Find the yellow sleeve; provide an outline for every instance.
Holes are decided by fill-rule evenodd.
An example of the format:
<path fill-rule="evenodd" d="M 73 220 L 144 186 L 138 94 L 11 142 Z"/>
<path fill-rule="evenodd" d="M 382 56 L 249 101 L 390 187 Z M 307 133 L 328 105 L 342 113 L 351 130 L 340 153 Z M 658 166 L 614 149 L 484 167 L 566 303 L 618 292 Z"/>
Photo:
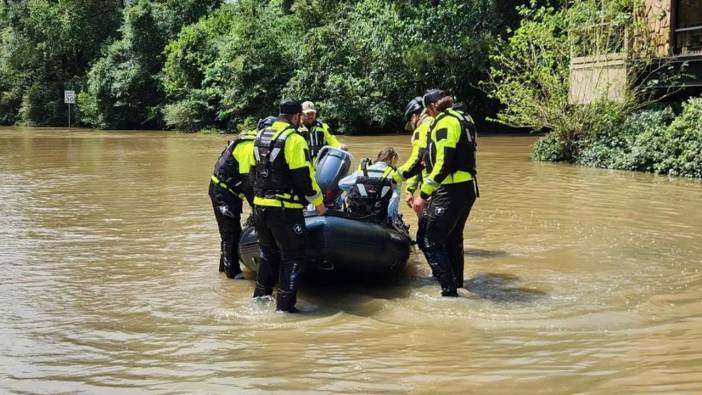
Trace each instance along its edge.
<path fill-rule="evenodd" d="M 297 169 L 304 167 L 308 167 L 313 170 L 309 160 L 309 149 L 307 143 L 302 136 L 296 133 L 291 133 L 288 137 L 285 146 L 285 157 L 291 171 Z"/>
<path fill-rule="evenodd" d="M 239 174 L 248 174 L 251 168 L 255 163 L 255 159 L 253 150 L 254 146 L 253 144 L 253 140 L 249 141 L 240 142 L 231 154 L 236 158 L 239 165 Z"/>
<path fill-rule="evenodd" d="M 412 148 L 410 156 L 406 162 L 398 168 L 400 174 L 403 178 L 408 179 L 413 177 L 420 173 L 423 168 L 422 159 L 427 146 L 427 135 L 433 118 L 427 118 L 418 126 L 415 132 L 412 144 Z"/>
<path fill-rule="evenodd" d="M 326 140 L 327 145 L 331 146 L 335 148 L 339 148 L 341 145 L 337 138 L 331 132 L 331 130 L 327 123 L 322 123 L 322 127 L 324 132 L 325 142 Z"/>
<path fill-rule="evenodd" d="M 421 182 L 421 174 L 417 174 L 407 180 L 406 191 L 412 194 L 418 189 L 419 185 Z"/>
<path fill-rule="evenodd" d="M 403 174 L 413 169 L 420 164 L 421 160 L 420 155 L 421 146 L 419 139 L 419 132 L 418 129 L 415 133 L 416 137 L 412 143 L 411 152 L 409 157 L 405 163 L 401 165 L 398 169 Z"/>
<path fill-rule="evenodd" d="M 300 135 L 296 133 L 292 133 L 288 138 L 285 144 L 285 158 L 292 175 L 292 182 L 296 192 L 304 195 L 309 202 L 316 206 L 323 203 L 323 197 L 319 186 L 316 181 L 314 168 L 311 164 L 309 150 L 306 140 Z"/>
<path fill-rule="evenodd" d="M 431 141 L 435 148 L 436 156 L 432 170 L 423 182 L 421 190 L 421 196 L 426 199 L 432 195 L 450 173 L 450 169 L 453 163 L 456 148 L 460 138 L 461 128 L 459 121 L 454 117 L 447 116 L 438 121 L 430 132 Z"/>

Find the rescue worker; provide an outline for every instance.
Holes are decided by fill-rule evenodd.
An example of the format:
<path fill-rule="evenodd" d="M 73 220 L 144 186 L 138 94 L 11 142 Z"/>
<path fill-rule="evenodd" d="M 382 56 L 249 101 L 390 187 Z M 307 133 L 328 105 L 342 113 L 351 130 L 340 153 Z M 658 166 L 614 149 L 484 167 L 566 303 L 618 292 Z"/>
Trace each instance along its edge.
<path fill-rule="evenodd" d="M 393 147 L 386 147 L 378 153 L 375 163 L 369 164 L 369 160 L 363 160 L 357 171 L 341 180 L 338 185 L 346 194 L 346 209 L 353 217 L 369 219 L 374 222 L 381 223 L 387 220 L 391 223 L 398 220 L 398 205 L 400 198 L 400 185 L 394 183 L 392 176 L 395 170 L 395 166 L 399 156 Z"/>
<path fill-rule="evenodd" d="M 243 203 L 245 199 L 253 208 L 253 190 L 249 178 L 249 164 L 253 155 L 253 144 L 256 134 L 252 131 L 241 134 L 229 143 L 216 162 L 210 183 L 209 192 L 219 230 L 221 241 L 219 271 L 225 273 L 228 278 L 243 279 L 244 277 L 239 265 L 238 244 L 242 229 L 240 223 Z"/>
<path fill-rule="evenodd" d="M 477 196 L 476 173 L 476 147 L 477 131 L 471 117 L 452 109 L 453 99 L 440 90 L 434 89 L 427 92 L 423 98 L 423 103 L 428 115 L 435 118 L 428 133 L 427 152 L 425 159 L 427 174 L 423 181 L 420 194 L 413 202 L 413 208 L 418 214 L 426 210 L 426 222 L 422 242 L 423 250 L 432 269 L 434 276 L 441 283 L 441 296 L 456 297 L 458 288 L 463 286 L 464 263 L 463 234 L 464 227 Z"/>
<path fill-rule="evenodd" d="M 421 163 L 422 155 L 425 151 L 426 137 L 426 130 L 433 119 L 426 116 L 426 112 L 423 110 L 422 97 L 418 96 L 411 100 L 406 107 L 404 115 L 406 123 L 404 129 L 412 133 L 411 142 L 412 149 L 409 159 L 402 167 L 410 166 L 414 163 Z M 405 200 L 411 209 L 414 197 L 414 193 L 418 188 L 421 182 L 422 174 L 418 173 L 407 180 L 406 191 L 406 198 Z M 426 119 L 426 128 L 418 128 Z"/>
<path fill-rule="evenodd" d="M 303 125 L 300 128 L 300 132 L 305 138 L 309 146 L 311 156 L 313 161 L 316 159 L 321 148 L 327 145 L 336 148 L 347 150 L 348 146 L 339 142 L 337 138 L 332 134 L 329 125 L 321 121 L 317 117 L 317 111 L 314 103 L 310 101 L 306 101 L 302 103 L 302 121 Z"/>
<path fill-rule="evenodd" d="M 428 115 L 424 108 L 422 96 L 419 96 L 412 99 L 407 105 L 404 114 L 406 122 L 405 129 L 413 132 L 412 141 L 412 149 L 408 160 L 397 170 L 401 175 L 400 179 L 404 178 L 407 179 L 406 196 L 406 202 L 411 208 L 414 200 L 414 194 L 421 184 L 422 180 L 427 174 L 424 164 L 424 159 L 426 152 L 428 132 L 434 118 Z M 416 238 L 420 250 L 424 251 L 425 249 L 423 244 L 426 219 L 425 213 L 418 214 L 418 225 Z"/>
<path fill-rule="evenodd" d="M 305 140 L 297 131 L 300 121 L 302 108 L 299 102 L 285 99 L 280 105 L 280 113 L 273 123 L 259 131 L 255 141 L 251 172 L 254 188 L 254 219 L 260 247 L 260 258 L 254 298 L 271 295 L 274 286 L 278 281 L 277 310 L 296 313 L 296 294 L 299 275 L 303 267 L 304 247 L 306 231 L 302 208 L 307 202 L 312 203 L 323 216 L 326 212 L 322 195 L 314 177 L 314 170 L 310 161 L 309 149 Z"/>

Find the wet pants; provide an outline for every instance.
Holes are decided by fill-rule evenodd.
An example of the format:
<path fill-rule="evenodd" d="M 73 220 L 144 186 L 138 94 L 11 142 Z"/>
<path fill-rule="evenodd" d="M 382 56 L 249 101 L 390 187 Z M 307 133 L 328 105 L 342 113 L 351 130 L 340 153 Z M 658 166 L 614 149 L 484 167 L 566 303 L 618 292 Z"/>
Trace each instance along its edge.
<path fill-rule="evenodd" d="M 219 271 L 224 272 L 228 278 L 233 278 L 241 273 L 239 262 L 238 245 L 242 230 L 240 222 L 242 207 L 242 200 L 221 189 L 211 182 L 209 192 L 221 239 L 220 248 L 220 256 Z M 232 195 L 227 196 L 223 194 Z"/>
<path fill-rule="evenodd" d="M 277 310 L 291 312 L 295 312 L 296 295 L 299 279 L 303 266 L 305 253 L 304 246 L 306 235 L 306 228 L 302 210 L 271 207 L 256 206 L 254 218 L 260 249 L 260 260 L 257 275 L 256 287 L 253 297 L 272 295 L 273 288 L 278 282 L 277 301 Z"/>
<path fill-rule="evenodd" d="M 463 287 L 464 263 L 463 231 L 476 197 L 474 181 L 443 185 L 433 194 L 427 209 L 419 220 L 418 235 L 418 243 L 432 269 L 433 275 L 440 283 L 443 296 L 457 296 L 456 289 Z"/>

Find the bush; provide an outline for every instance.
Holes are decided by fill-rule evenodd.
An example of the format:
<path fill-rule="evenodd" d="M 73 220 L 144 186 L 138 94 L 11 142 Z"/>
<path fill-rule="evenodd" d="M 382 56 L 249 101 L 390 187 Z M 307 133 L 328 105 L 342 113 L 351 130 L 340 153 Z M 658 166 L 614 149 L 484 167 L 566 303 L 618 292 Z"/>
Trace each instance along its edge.
<path fill-rule="evenodd" d="M 185 130 L 194 130 L 212 127 L 230 129 L 250 117 L 259 118 L 275 113 L 282 89 L 292 75 L 294 64 L 294 54 L 297 50 L 302 32 L 300 19 L 286 11 L 282 0 L 272 1 L 262 5 L 249 0 L 224 6 L 208 17 L 182 30 L 177 39 L 169 44 L 165 51 L 167 59 L 163 71 L 163 84 L 168 100 L 164 112 L 166 123 L 169 127 Z"/>
<path fill-rule="evenodd" d="M 388 131 L 401 127 L 401 111 L 408 99 L 430 87 L 438 86 L 469 102 L 472 114 L 480 120 L 489 109 L 485 95 L 472 86 L 487 72 L 486 53 L 501 20 L 491 0 L 446 0 L 436 6 L 426 2 L 299 0 L 289 7 L 290 1 L 276 0 L 265 2 L 243 0 L 223 7 L 215 13 L 182 30 L 178 37 L 166 49 L 167 60 L 163 72 L 163 84 L 167 97 L 166 120 L 169 127 L 184 129 L 214 126 L 229 129 L 249 118 L 260 118 L 276 111 L 276 103 L 285 96 L 316 101 L 325 120 L 336 123 L 349 132 Z M 194 102 L 203 112 L 197 115 L 197 125 L 178 115 L 195 109 Z"/>
<path fill-rule="evenodd" d="M 702 98 L 693 98 L 683 105 L 682 113 L 665 129 L 664 133 L 654 135 L 642 134 L 644 141 L 655 140 L 655 136 L 660 136 L 663 140 L 649 148 L 660 155 L 655 156 L 656 162 L 654 166 L 654 171 L 665 174 L 693 177 L 702 177 Z M 659 146 L 663 148 L 658 150 Z"/>
<path fill-rule="evenodd" d="M 549 133 L 538 140 L 534 145 L 532 151 L 532 159 L 542 161 L 561 161 L 566 160 L 565 155 L 566 150 L 563 143 L 555 133 Z"/>
<path fill-rule="evenodd" d="M 475 87 L 488 71 L 487 51 L 496 36 L 504 31 L 503 19 L 515 23 L 514 6 L 528 0 L 501 1 L 483 0 L 402 1 L 360 0 L 131 0 L 72 1 L 34 0 L 0 3 L 0 123 L 16 122 L 22 102 L 26 121 L 38 124 L 65 124 L 55 105 L 62 100 L 62 89 L 78 90 L 78 115 L 85 124 L 102 128 L 176 128 L 184 130 L 213 127 L 229 130 L 246 120 L 268 115 L 276 110 L 276 104 L 284 95 L 318 101 L 325 120 L 339 123 L 350 131 L 394 131 L 402 126 L 401 111 L 409 99 L 431 87 L 441 87 L 467 103 L 473 116 L 479 120 L 494 113 L 496 103 Z"/>
<path fill-rule="evenodd" d="M 648 110 L 640 112 L 602 127 L 595 131 L 590 139 L 580 142 L 581 149 L 576 161 L 582 165 L 614 169 L 649 171 L 654 171 L 653 167 L 657 160 L 655 156 L 660 149 L 654 145 L 660 141 L 660 134 L 672 120 L 674 115 L 670 108 L 659 110 Z"/>
<path fill-rule="evenodd" d="M 63 95 L 62 84 L 54 84 L 41 82 L 37 82 L 29 87 L 23 96 L 20 111 L 21 118 L 31 126 L 60 125 L 62 124 L 67 113 L 66 107 L 63 103 Z"/>
<path fill-rule="evenodd" d="M 549 130 L 550 136 L 535 145 L 533 155 L 534 159 L 571 161 L 589 165 L 615 168 L 645 166 L 638 153 L 625 161 L 619 153 L 632 142 L 633 136 L 622 134 L 622 125 L 627 115 L 653 100 L 651 90 L 652 82 L 641 77 L 654 61 L 648 52 L 656 46 L 648 39 L 648 25 L 633 17 L 644 3 L 638 0 L 581 0 L 568 7 L 539 7 L 535 2 L 519 9 L 522 20 L 519 27 L 507 41 L 499 41 L 491 57 L 493 63 L 488 80 L 482 85 L 506 107 L 498 113 L 498 120 L 509 125 L 527 127 L 538 130 Z M 613 102 L 605 97 L 595 98 L 594 103 L 587 105 L 572 104 L 569 95 L 571 56 L 584 56 L 603 57 L 613 53 L 623 53 L 622 49 L 631 42 L 635 44 L 626 52 L 630 57 L 627 66 L 627 86 L 620 100 Z M 660 78 L 674 79 L 674 66 Z"/>
<path fill-rule="evenodd" d="M 0 125 L 12 125 L 16 123 L 19 117 L 19 110 L 22 100 L 22 93 L 20 87 L 16 86 L 0 90 Z"/>
<path fill-rule="evenodd" d="M 299 47 L 302 28 L 300 19 L 288 12 L 285 0 L 273 0 L 255 10 L 256 15 L 252 17 L 245 1 L 240 2 L 233 25 L 233 29 L 225 37 L 225 42 L 220 55 L 206 74 L 206 86 L 221 93 L 221 103 L 218 107 L 218 119 L 227 124 L 228 129 L 249 117 L 260 118 L 276 113 L 281 96 L 281 91 L 292 75 L 295 67 L 294 56 Z"/>
<path fill-rule="evenodd" d="M 212 128 L 212 124 L 208 123 L 209 119 L 202 119 L 203 115 L 211 114 L 213 108 L 203 101 L 189 99 L 185 99 L 173 104 L 166 105 L 163 112 L 164 118 L 166 124 L 179 130 L 189 132 Z"/>
<path fill-rule="evenodd" d="M 592 138 L 579 143 L 581 147 L 575 161 L 583 165 L 614 169 L 646 171 L 663 174 L 696 177 L 702 177 L 702 98 L 694 98 L 683 104 L 681 113 L 677 118 L 671 108 L 646 110 L 633 114 L 618 122 L 614 122 L 600 128 L 592 134 Z M 543 160 L 559 160 L 558 155 L 551 153 L 559 147 L 553 148 L 553 136 L 548 136 L 543 143 L 539 143 L 534 150 L 535 158 Z"/>

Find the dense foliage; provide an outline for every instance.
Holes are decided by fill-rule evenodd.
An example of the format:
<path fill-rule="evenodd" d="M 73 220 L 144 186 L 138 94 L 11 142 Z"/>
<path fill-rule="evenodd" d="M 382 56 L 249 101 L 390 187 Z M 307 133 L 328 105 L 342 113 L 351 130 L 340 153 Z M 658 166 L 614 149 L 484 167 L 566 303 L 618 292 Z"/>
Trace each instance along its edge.
<path fill-rule="evenodd" d="M 297 1 L 288 8 L 285 1 L 271 1 L 265 4 L 245 0 L 236 5 L 224 7 L 213 15 L 183 30 L 178 39 L 168 46 L 164 80 L 168 97 L 165 113 L 168 125 L 180 129 L 196 129 L 209 126 L 222 127 L 243 122 L 248 117 L 259 117 L 271 113 L 278 98 L 288 96 L 317 101 L 325 118 L 333 120 L 349 131 L 387 130 L 398 127 L 400 112 L 408 99 L 431 86 L 440 86 L 469 101 L 478 117 L 488 112 L 485 95 L 471 87 L 484 76 L 487 69 L 487 50 L 500 25 L 500 17 L 492 0 L 444 1 L 437 7 L 428 2 L 394 2 L 371 0 L 338 2 L 326 1 Z"/>
<path fill-rule="evenodd" d="M 399 129 L 401 112 L 408 99 L 430 87 L 440 86 L 468 103 L 477 119 L 494 112 L 495 104 L 474 86 L 488 74 L 488 51 L 498 34 L 506 32 L 505 23 L 516 23 L 515 6 L 524 0 L 501 2 L 493 0 L 392 1 L 370 0 L 243 0 L 224 3 L 220 0 L 107 0 L 98 2 L 87 0 L 42 0 L 10 1 L 0 1 L 0 122 L 7 124 L 18 122 L 46 125 L 65 125 L 62 91 L 69 88 L 78 91 L 79 120 L 83 125 L 104 128 L 172 128 L 191 131 L 206 128 L 229 129 L 275 111 L 275 103 L 285 95 L 317 101 L 325 118 L 349 131 L 386 131 Z"/>
<path fill-rule="evenodd" d="M 122 0 L 93 1 L 89 0 L 67 0 L 58 2 L 49 0 L 5 1 L 0 2 L 0 123 L 12 124 L 18 121 L 39 125 L 53 125 L 65 123 L 66 111 L 63 102 L 63 89 L 81 90 L 85 85 L 85 76 L 91 62 L 99 55 L 104 43 L 114 37 L 119 26 Z"/>
<path fill-rule="evenodd" d="M 120 39 L 113 42 L 106 48 L 104 55 L 95 62 L 88 75 L 87 87 L 79 96 L 79 107 L 85 123 L 103 128 L 159 128 L 163 126 L 161 111 L 165 100 L 164 90 L 161 83 L 161 73 L 165 60 L 163 51 L 169 41 L 176 37 L 182 26 L 192 23 L 221 5 L 219 0 L 166 0 L 160 1 L 136 0 L 125 10 Z"/>
<path fill-rule="evenodd" d="M 182 130 L 195 130 L 207 127 L 230 128 L 236 124 L 244 122 L 247 117 L 257 118 L 272 114 L 280 97 L 280 91 L 292 75 L 294 67 L 294 51 L 298 48 L 297 35 L 302 30 L 300 21 L 278 2 L 273 1 L 263 8 L 242 0 L 237 6 L 226 6 L 198 23 L 183 29 L 178 39 L 172 42 L 166 49 L 167 62 L 164 70 L 163 81 L 168 99 L 165 114 L 167 125 Z"/>
<path fill-rule="evenodd" d="M 400 110 L 410 97 L 422 93 L 427 87 L 440 86 L 468 103 L 474 114 L 481 118 L 487 113 L 488 102 L 482 93 L 472 87 L 486 74 L 488 66 L 487 51 L 495 36 L 495 28 L 500 22 L 493 0 L 443 1 L 438 8 L 427 2 L 409 5 L 404 2 L 365 0 L 354 5 L 340 8 L 338 22 L 311 29 L 304 37 L 294 76 L 284 90 L 294 96 L 321 99 L 326 116 L 342 121 L 344 127 L 357 130 L 379 129 L 386 125 L 399 125 Z"/>
<path fill-rule="evenodd" d="M 676 117 L 674 111 L 669 107 L 638 112 L 621 120 L 613 120 L 609 126 L 594 131 L 590 140 L 581 142 L 582 146 L 576 162 L 584 165 L 615 169 L 647 171 L 663 174 L 696 177 L 702 177 L 702 98 L 694 98 L 683 104 L 681 113 Z"/>

